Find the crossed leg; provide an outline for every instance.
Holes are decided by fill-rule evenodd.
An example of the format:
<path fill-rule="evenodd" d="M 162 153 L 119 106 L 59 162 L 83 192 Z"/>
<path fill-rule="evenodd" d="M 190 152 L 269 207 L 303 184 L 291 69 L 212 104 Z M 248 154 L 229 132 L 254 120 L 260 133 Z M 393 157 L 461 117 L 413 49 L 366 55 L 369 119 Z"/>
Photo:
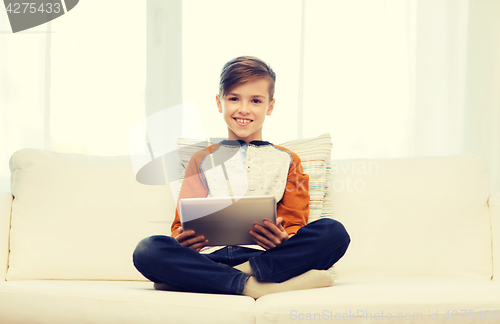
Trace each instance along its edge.
<path fill-rule="evenodd" d="M 231 247 L 227 247 L 225 251 L 205 255 L 188 248 L 180 246 L 176 240 L 167 236 L 152 236 L 141 241 L 134 252 L 134 265 L 148 279 L 156 283 L 157 288 L 168 288 L 175 287 L 176 290 L 211 293 L 244 294 L 257 298 L 265 294 L 283 291 L 323 287 L 332 285 L 333 281 L 330 275 L 325 271 L 341 258 L 345 253 L 350 242 L 350 238 L 342 224 L 332 219 L 322 219 L 304 226 L 291 238 L 281 245 L 264 252 L 256 250 L 250 252 L 246 250 L 231 254 Z"/>

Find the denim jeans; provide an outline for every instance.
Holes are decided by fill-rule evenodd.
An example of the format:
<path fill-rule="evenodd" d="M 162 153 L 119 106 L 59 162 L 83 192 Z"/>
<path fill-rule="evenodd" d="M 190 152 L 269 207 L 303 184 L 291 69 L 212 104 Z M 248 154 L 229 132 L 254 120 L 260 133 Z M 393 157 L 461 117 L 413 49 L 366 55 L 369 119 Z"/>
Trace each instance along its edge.
<path fill-rule="evenodd" d="M 157 283 L 164 283 L 183 291 L 207 293 L 242 294 L 247 279 L 249 275 L 233 268 L 233 266 L 249 261 L 251 267 L 258 281 L 279 283 L 304 273 L 312 269 L 327 270 L 344 255 L 350 242 L 350 238 L 343 225 L 339 221 L 324 218 L 310 223 L 298 230 L 296 234 L 282 244 L 266 251 L 258 250 L 236 246 L 228 246 L 211 254 L 201 254 L 187 247 L 183 247 L 172 237 L 160 235 L 148 237 L 139 242 L 133 254 L 133 261 L 136 268 L 148 279 Z"/>

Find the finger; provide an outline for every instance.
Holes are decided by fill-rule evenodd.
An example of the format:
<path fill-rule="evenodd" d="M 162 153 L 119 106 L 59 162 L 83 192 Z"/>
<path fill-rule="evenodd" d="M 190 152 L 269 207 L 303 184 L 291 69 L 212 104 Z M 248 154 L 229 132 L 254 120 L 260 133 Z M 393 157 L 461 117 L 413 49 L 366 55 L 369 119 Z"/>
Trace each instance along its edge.
<path fill-rule="evenodd" d="M 191 236 L 195 234 L 194 230 L 191 230 L 183 231 L 181 228 L 178 233 L 177 237 L 179 236 L 188 237 L 186 236 Z"/>
<path fill-rule="evenodd" d="M 268 220 L 264 220 L 264 224 L 267 228 L 268 229 L 276 236 L 281 236 L 283 231 L 281 230 L 274 224 Z"/>
<path fill-rule="evenodd" d="M 283 219 L 281 216 L 277 218 L 276 221 L 276 226 L 280 227 L 278 226 L 281 225 L 283 221 Z"/>
<path fill-rule="evenodd" d="M 204 240 L 206 241 L 202 241 L 198 243 L 193 244 L 188 248 L 198 251 L 205 247 L 207 245 L 208 241 L 209 240 Z"/>
<path fill-rule="evenodd" d="M 185 240 L 189 238 L 190 237 L 194 236 L 195 232 L 192 230 L 188 230 L 190 231 L 183 232 L 175 237 L 176 240 L 180 243 Z"/>
<path fill-rule="evenodd" d="M 269 224 L 273 226 L 274 230 L 272 228 L 271 231 L 267 228 L 258 224 L 255 225 L 254 228 L 257 232 L 259 232 L 269 239 L 269 240 L 275 242 L 273 243 L 277 245 L 281 244 L 281 239 L 279 238 L 282 233 L 282 232 L 277 229 L 275 225 L 269 222 L 266 223 Z M 276 232 L 274 232 L 275 229 Z"/>
<path fill-rule="evenodd" d="M 175 238 L 179 243 L 183 241 L 188 237 L 190 236 L 188 232 L 182 232 L 184 233 L 177 234 L 177 236 Z"/>
<path fill-rule="evenodd" d="M 191 247 L 192 246 L 195 244 L 202 242 L 206 240 L 205 237 L 201 236 L 198 236 L 191 238 L 185 241 L 184 240 L 185 245 L 181 244 L 183 246 Z"/>
<path fill-rule="evenodd" d="M 278 228 L 280 231 L 282 236 L 284 236 L 288 237 L 288 234 L 283 226 L 280 224 L 280 226 L 278 226 Z"/>
<path fill-rule="evenodd" d="M 203 241 L 199 243 L 194 244 L 191 246 L 189 247 L 199 252 L 201 249 L 207 245 L 208 245 L 208 240 L 204 240 L 206 241 Z"/>
<path fill-rule="evenodd" d="M 268 249 L 272 248 L 262 242 L 258 239 L 256 237 L 252 236 L 252 238 L 254 241 L 255 242 L 260 246 L 266 250 L 270 250 Z"/>
<path fill-rule="evenodd" d="M 193 245 L 194 244 L 205 241 L 205 237 L 201 235 L 191 238 L 187 239 L 181 242 L 180 243 L 181 246 L 185 246 L 189 247 Z"/>
<path fill-rule="evenodd" d="M 258 243 L 268 246 L 268 245 L 263 242 L 266 239 L 261 234 L 255 231 L 251 230 L 249 232 L 253 240 Z M 269 241 L 268 243 L 270 243 Z"/>
<path fill-rule="evenodd" d="M 266 227 L 259 224 L 255 224 L 253 230 L 255 232 L 263 237 L 264 237 L 268 239 L 273 240 L 274 234 L 271 233 Z"/>
<path fill-rule="evenodd" d="M 266 237 L 252 230 L 251 229 L 250 234 L 254 239 L 268 247 L 271 248 L 276 246 L 277 245 Z"/>
<path fill-rule="evenodd" d="M 280 224 L 281 229 L 275 226 L 274 224 L 267 220 L 263 221 L 270 227 L 267 228 L 272 230 L 272 234 L 271 232 L 265 235 L 277 245 L 279 245 L 288 240 L 289 236 L 288 235 L 284 229 Z"/>
<path fill-rule="evenodd" d="M 289 239 L 289 235 L 288 234 L 280 222 L 278 227 L 277 228 L 278 232 L 275 232 L 276 236 L 279 238 L 281 243 L 282 243 L 288 240 Z"/>
<path fill-rule="evenodd" d="M 278 228 L 282 231 L 286 231 L 285 230 L 283 226 L 283 221 L 282 217 L 278 217 L 276 224 Z"/>

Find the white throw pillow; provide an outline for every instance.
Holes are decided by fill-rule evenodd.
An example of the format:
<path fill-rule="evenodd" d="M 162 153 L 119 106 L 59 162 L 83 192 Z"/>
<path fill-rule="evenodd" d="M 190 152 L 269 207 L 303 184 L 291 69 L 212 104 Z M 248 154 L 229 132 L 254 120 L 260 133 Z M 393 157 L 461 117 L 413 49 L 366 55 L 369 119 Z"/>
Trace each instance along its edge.
<path fill-rule="evenodd" d="M 142 238 L 156 234 L 170 235 L 170 228 L 175 208 L 169 186 L 163 185 L 157 186 L 140 184 L 136 180 L 129 156 L 117 157 L 105 157 L 27 149 L 14 152 L 10 160 L 11 176 L 11 190 L 14 197 L 12 208 L 12 226 L 10 234 L 10 253 L 7 280 L 39 279 L 146 280 L 133 266 L 132 255 L 134 248 Z"/>

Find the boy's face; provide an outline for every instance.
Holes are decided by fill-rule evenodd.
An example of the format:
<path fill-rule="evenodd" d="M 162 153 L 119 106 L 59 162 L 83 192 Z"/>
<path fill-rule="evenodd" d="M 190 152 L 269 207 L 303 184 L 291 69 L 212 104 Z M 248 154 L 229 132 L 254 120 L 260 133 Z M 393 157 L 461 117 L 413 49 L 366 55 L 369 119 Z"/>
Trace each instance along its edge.
<path fill-rule="evenodd" d="M 232 140 L 244 140 L 247 144 L 251 141 L 256 140 L 262 140 L 262 128 L 266 115 L 270 116 L 274 107 L 275 99 L 270 102 L 269 91 L 269 80 L 262 78 L 239 85 L 230 90 L 223 99 L 217 94 L 216 99 L 219 113 L 223 113 L 225 121 L 228 127 L 228 138 Z"/>

